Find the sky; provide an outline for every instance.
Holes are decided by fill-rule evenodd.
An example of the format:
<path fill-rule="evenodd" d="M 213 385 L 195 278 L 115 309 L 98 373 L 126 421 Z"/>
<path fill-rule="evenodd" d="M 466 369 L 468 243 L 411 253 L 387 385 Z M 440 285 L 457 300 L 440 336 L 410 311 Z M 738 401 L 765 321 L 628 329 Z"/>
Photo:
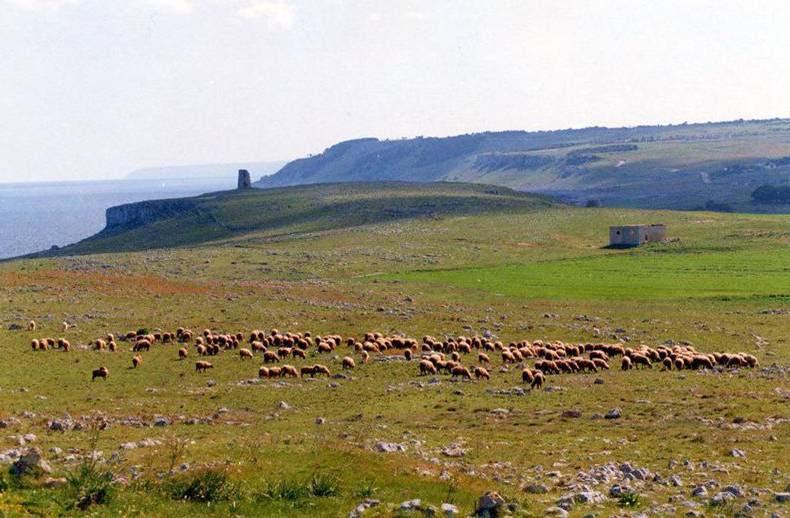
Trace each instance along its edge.
<path fill-rule="evenodd" d="M 358 0 L 0 0 L 0 182 L 118 178 L 139 167 L 293 159 L 319 152 L 338 141 L 363 137 L 443 136 L 492 130 L 528 130 L 790 117 L 790 2 L 708 0 Z"/>

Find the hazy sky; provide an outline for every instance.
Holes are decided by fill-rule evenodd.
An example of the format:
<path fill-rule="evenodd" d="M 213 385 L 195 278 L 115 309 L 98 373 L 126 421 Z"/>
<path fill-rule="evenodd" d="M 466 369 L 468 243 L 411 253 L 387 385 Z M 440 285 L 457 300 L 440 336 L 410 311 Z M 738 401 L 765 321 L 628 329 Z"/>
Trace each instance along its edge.
<path fill-rule="evenodd" d="M 390 137 L 451 134 L 506 129 L 538 129 L 790 116 L 790 1 L 621 0 L 404 1 L 278 0 L 0 0 L 0 181 L 117 177 L 144 166 L 287 159 L 318 152 L 337 141 L 365 136 Z"/>

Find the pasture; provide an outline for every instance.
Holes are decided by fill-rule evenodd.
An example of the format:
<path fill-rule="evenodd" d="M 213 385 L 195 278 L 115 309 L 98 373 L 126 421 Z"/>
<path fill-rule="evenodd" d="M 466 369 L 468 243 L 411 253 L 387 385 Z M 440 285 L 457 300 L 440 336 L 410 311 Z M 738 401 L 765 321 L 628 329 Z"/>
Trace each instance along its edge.
<path fill-rule="evenodd" d="M 20 438 L 31 433 L 57 478 L 75 473 L 95 449 L 95 469 L 113 473 L 112 497 L 87 507 L 94 514 L 290 516 L 345 516 L 367 498 L 379 501 L 362 516 L 420 516 L 449 502 L 467 516 L 485 491 L 499 491 L 514 515 L 541 516 L 568 495 L 597 491 L 603 498 L 566 504 L 572 515 L 685 515 L 688 511 L 732 516 L 748 504 L 757 515 L 788 512 L 774 495 L 789 489 L 790 318 L 790 218 L 780 216 L 531 207 L 503 212 L 452 214 L 385 221 L 336 221 L 329 227 L 306 224 L 292 232 L 246 229 L 210 242 L 182 243 L 176 248 L 21 260 L 0 264 L 0 352 L 3 358 L 0 454 L 20 447 Z M 90 341 L 139 329 L 173 331 L 178 327 L 232 333 L 271 329 L 358 338 L 371 331 L 412 337 L 489 335 L 506 343 L 524 339 L 581 343 L 620 342 L 629 346 L 689 343 L 702 352 L 741 351 L 757 356 L 760 368 L 703 370 L 612 370 L 548 376 L 542 391 L 521 384 L 520 369 L 492 355 L 491 380 L 461 381 L 444 374 L 420 377 L 416 361 L 383 361 L 375 353 L 368 364 L 343 344 L 334 352 L 288 360 L 297 367 L 320 362 L 344 377 L 257 379 L 260 356 L 243 362 L 233 349 L 209 358 L 215 368 L 196 374 L 194 345 L 185 361 L 178 358 L 176 344 L 154 344 L 139 368 L 132 368 L 130 342 L 119 342 L 118 353 L 90 351 Z M 2 463 L 0 515 L 80 513 L 74 504 L 84 480 L 59 488 L 44 488 L 40 480 L 14 480 Z M 603 249 L 610 223 L 666 222 L 674 242 L 625 251 Z M 68 338 L 72 351 L 31 351 L 30 340 L 46 336 Z M 644 480 L 612 471 L 625 462 L 650 474 Z M 744 494 L 714 503 L 713 497 L 734 483 Z M 51 430 L 52 420 L 69 420 L 82 429 Z M 108 380 L 90 381 L 92 369 L 107 366 Z M 343 372 L 339 358 L 354 356 L 357 368 Z M 419 509 L 400 509 L 402 501 L 421 499 Z M 476 354 L 462 355 L 463 365 L 477 366 Z M 380 442 L 403 447 L 391 452 L 378 451 Z M 692 496 L 694 488 L 707 482 L 706 496 Z M 611 496 L 614 484 L 627 488 L 626 496 Z M 23 328 L 30 319 L 39 325 L 34 333 Z M 617 407 L 621 418 L 603 418 Z M 96 419 L 107 425 L 94 433 Z"/>

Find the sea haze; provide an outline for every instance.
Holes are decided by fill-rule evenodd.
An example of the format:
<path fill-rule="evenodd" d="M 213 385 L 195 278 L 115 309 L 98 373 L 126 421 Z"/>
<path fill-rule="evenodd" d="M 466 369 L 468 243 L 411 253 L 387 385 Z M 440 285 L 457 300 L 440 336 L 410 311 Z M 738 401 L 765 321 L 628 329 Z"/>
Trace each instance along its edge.
<path fill-rule="evenodd" d="M 0 258 L 7 258 L 47 249 L 54 245 L 61 246 L 79 241 L 103 229 L 105 225 L 105 210 L 109 207 L 126 203 L 155 199 L 183 197 L 235 188 L 236 180 L 235 175 L 219 178 L 177 179 L 133 179 L 97 181 L 23 183 L 0 184 Z"/>

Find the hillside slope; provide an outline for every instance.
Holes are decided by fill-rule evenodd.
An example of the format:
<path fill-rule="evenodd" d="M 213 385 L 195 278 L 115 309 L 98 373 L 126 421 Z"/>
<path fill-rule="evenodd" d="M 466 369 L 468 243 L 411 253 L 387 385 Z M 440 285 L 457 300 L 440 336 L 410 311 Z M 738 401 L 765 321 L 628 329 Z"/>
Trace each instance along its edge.
<path fill-rule="evenodd" d="M 790 205 L 753 203 L 751 193 L 761 185 L 790 185 L 790 119 L 625 128 L 596 128 L 540 132 L 513 131 L 480 133 L 443 138 L 423 138 L 396 140 L 360 139 L 339 143 L 314 156 L 290 162 L 275 174 L 257 181 L 257 187 L 274 187 L 314 183 L 349 181 L 458 181 L 500 185 L 519 190 L 552 194 L 581 205 L 594 198 L 606 206 L 683 209 L 703 208 L 757 212 L 790 212 Z"/>
<path fill-rule="evenodd" d="M 486 213 L 523 212 L 547 207 L 553 204 L 549 197 L 518 192 L 507 188 L 474 184 L 444 183 L 423 184 L 405 183 L 345 183 L 303 186 L 262 190 L 228 191 L 180 199 L 147 201 L 112 207 L 107 210 L 107 226 L 98 234 L 73 245 L 36 254 L 42 256 L 127 251 L 184 246 L 233 237 L 253 232 L 265 232 L 272 236 L 320 231 L 400 219 Z"/>

